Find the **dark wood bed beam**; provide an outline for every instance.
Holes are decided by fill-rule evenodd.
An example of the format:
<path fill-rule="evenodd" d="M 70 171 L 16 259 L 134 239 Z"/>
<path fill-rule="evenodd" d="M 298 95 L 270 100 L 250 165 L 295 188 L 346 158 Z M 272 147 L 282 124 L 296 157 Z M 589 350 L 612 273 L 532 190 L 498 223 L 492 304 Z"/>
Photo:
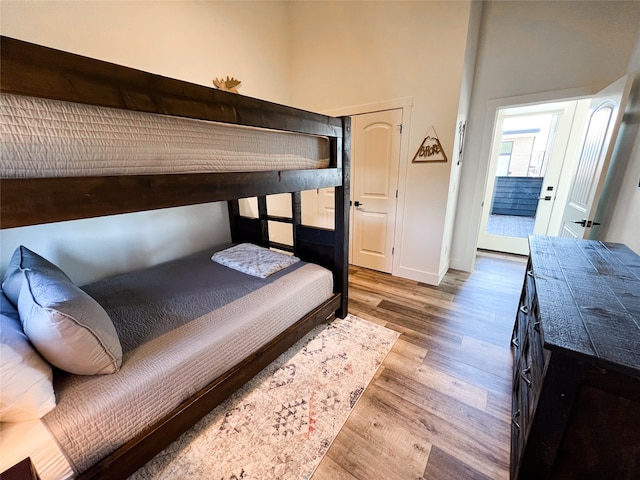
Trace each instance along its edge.
<path fill-rule="evenodd" d="M 78 219 L 227 200 L 231 199 L 320 188 L 330 185 L 340 185 L 341 173 L 337 168 L 318 170 L 293 170 L 235 173 L 185 174 L 56 178 L 0 179 L 0 228 L 7 228 Z"/>
<path fill-rule="evenodd" d="M 301 192 L 293 192 L 291 195 L 292 226 L 293 233 L 302 223 L 302 196 Z M 294 232 L 292 242 L 293 240 L 293 251 L 296 251 L 297 243 L 296 236 Z"/>
<path fill-rule="evenodd" d="M 342 177 L 341 185 L 337 186 L 335 190 L 335 228 L 336 240 L 334 244 L 335 249 L 334 258 L 335 263 L 332 269 L 334 273 L 334 281 L 337 285 L 337 289 L 342 295 L 340 308 L 335 314 L 342 319 L 348 314 L 348 305 L 349 245 L 350 187 L 350 163 L 351 141 L 351 117 L 341 117 L 343 136 L 336 140 L 336 156 Z"/>
<path fill-rule="evenodd" d="M 1 92 L 131 110 L 207 120 L 332 137 L 341 135 L 342 126 L 339 119 L 274 103 L 170 78 L 22 41 L 1 35 L 0 40 L 0 88 Z"/>
<path fill-rule="evenodd" d="M 267 197 L 264 195 L 257 197 L 258 215 L 258 221 L 260 226 L 261 236 L 261 241 L 257 243 L 268 248 L 270 245 L 269 228 L 268 224 Z"/>

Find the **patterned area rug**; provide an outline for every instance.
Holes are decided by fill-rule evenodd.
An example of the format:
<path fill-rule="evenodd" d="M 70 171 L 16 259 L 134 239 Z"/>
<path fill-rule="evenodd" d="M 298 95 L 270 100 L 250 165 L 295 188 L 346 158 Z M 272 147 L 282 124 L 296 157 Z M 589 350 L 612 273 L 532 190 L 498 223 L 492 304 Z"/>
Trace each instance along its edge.
<path fill-rule="evenodd" d="M 349 314 L 345 319 L 337 319 L 330 324 L 317 327 L 267 367 L 246 385 L 133 475 L 130 479 L 168 479 L 185 478 L 227 480 L 306 479 L 310 478 L 363 392 L 397 339 L 398 333 Z"/>

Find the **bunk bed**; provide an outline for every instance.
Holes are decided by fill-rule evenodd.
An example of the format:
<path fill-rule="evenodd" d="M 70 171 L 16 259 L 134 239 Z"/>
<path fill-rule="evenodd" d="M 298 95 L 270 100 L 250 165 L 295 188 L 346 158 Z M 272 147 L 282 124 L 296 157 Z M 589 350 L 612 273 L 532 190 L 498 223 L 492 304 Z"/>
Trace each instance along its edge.
<path fill-rule="evenodd" d="M 84 110 L 100 109 L 99 118 L 109 115 L 140 118 L 144 122 L 163 122 L 163 135 L 173 135 L 177 151 L 169 149 L 163 164 L 154 155 L 146 165 L 136 151 L 130 154 L 136 159 L 125 168 L 118 160 L 106 169 L 80 166 L 88 152 L 73 144 L 59 155 L 79 156 L 71 162 L 58 158 L 50 169 L 42 167 L 38 158 L 17 158 L 21 146 L 5 145 L 0 192 L 0 222 L 2 229 L 221 201 L 227 201 L 232 244 L 246 243 L 287 251 L 305 263 L 319 266 L 330 272 L 332 291 L 284 329 L 185 399 L 123 443 L 113 446 L 106 455 L 88 467 L 75 472 L 78 478 L 125 478 L 159 452 L 315 326 L 336 316 L 345 317 L 348 305 L 348 245 L 350 118 L 335 118 L 176 80 L 2 36 L 0 41 L 2 66 L 0 84 L 4 114 L 11 116 L 14 103 L 27 103 L 29 107 L 43 103 L 46 111 L 58 108 L 69 109 L 83 121 Z M 255 147 L 251 153 L 235 152 L 225 166 L 193 159 L 189 144 L 195 140 L 207 146 L 210 135 L 234 139 L 234 134 L 207 133 L 210 128 L 243 129 L 242 135 L 259 135 L 268 145 L 272 136 L 287 144 L 283 154 L 278 146 L 263 159 L 260 153 L 263 140 L 247 141 Z M 301 219 L 301 191 L 335 186 L 335 228 L 331 230 L 303 225 Z M 298 140 L 307 145 L 307 138 L 326 143 L 327 162 L 283 161 L 281 157 L 297 157 Z M 291 197 L 291 218 L 269 215 L 266 195 L 288 193 Z M 275 244 L 269 240 L 269 221 L 291 223 L 293 232 L 292 245 Z M 239 199 L 257 196 L 258 218 L 241 216 Z M 184 142 L 181 124 L 194 136 Z M 247 164 L 241 162 L 247 155 L 254 159 Z M 181 156 L 184 160 L 172 162 L 172 158 Z M 71 114 L 67 111 L 62 111 L 61 118 Z M 38 156 L 27 151 L 26 157 Z M 93 286 L 84 289 L 91 294 Z"/>

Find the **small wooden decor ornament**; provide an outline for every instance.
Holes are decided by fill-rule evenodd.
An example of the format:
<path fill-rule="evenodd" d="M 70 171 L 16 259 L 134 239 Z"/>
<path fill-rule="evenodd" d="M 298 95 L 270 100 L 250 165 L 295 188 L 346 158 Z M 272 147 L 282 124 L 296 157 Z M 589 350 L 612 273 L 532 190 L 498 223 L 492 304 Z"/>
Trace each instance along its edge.
<path fill-rule="evenodd" d="M 218 89 L 229 92 L 234 93 L 239 93 L 237 89 L 241 86 L 241 81 L 238 80 L 232 77 L 227 76 L 226 79 L 220 78 L 222 79 L 215 78 L 213 81 L 214 86 Z"/>
<path fill-rule="evenodd" d="M 445 153 L 435 131 L 434 127 L 432 126 L 427 133 L 412 161 L 412 163 L 439 162 L 446 162 L 448 161 Z"/>

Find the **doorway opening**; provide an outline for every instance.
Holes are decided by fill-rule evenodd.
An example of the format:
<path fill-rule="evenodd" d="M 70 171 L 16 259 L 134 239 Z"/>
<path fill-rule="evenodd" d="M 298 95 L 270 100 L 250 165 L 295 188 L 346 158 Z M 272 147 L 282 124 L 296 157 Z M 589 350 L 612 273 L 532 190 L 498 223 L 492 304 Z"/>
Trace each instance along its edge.
<path fill-rule="evenodd" d="M 560 223 L 556 219 L 559 209 L 565 207 L 562 203 L 568 179 L 574 171 L 568 153 L 572 151 L 572 142 L 576 143 L 579 136 L 573 127 L 580 122 L 580 116 L 584 114 L 588 100 L 573 100 L 524 106 L 498 108 L 493 138 L 489 171 L 485 192 L 483 214 L 477 248 L 521 255 L 528 254 L 528 236 L 532 234 L 557 235 Z"/>
<path fill-rule="evenodd" d="M 411 108 L 413 104 L 413 97 L 397 99 L 342 108 L 323 112 L 333 116 L 350 116 L 352 121 L 351 142 L 351 195 L 349 263 L 371 269 L 393 274 L 399 259 L 395 247 L 401 230 L 404 192 L 398 187 L 406 182 L 407 164 L 399 160 L 408 157 L 408 135 L 402 135 L 403 129 L 409 130 Z M 302 192 L 302 220 L 304 224 L 333 229 L 334 188 Z"/>
<path fill-rule="evenodd" d="M 352 115 L 351 192 L 349 263 L 357 266 L 392 274 L 397 211 L 401 148 L 401 128 L 403 117 L 402 108 Z M 334 188 L 326 188 L 311 192 L 303 192 L 302 222 L 326 228 L 333 228 L 335 196 Z M 315 194 L 315 209 L 304 208 L 306 199 Z"/>
<path fill-rule="evenodd" d="M 626 75 L 587 99 L 524 106 L 498 108 L 493 139 L 478 248 L 523 255 L 528 255 L 528 235 L 533 234 L 579 238 L 598 238 L 598 232 L 591 230 L 609 219 L 599 217 L 599 208 L 611 200 L 603 195 L 606 174 L 611 164 L 614 145 L 631 88 L 632 78 Z M 499 204 L 501 177 L 512 177 L 525 177 L 517 181 L 535 182 L 530 177 L 537 178 L 535 186 L 527 187 L 520 185 L 506 188 L 512 203 L 520 203 L 513 199 L 527 195 L 532 204 L 527 208 L 505 210 Z M 498 231 L 494 223 L 499 214 L 505 217 L 526 217 L 517 221 L 527 221 L 522 233 Z M 544 145 L 544 149 L 535 147 L 536 141 Z M 516 150 L 516 141 L 520 142 Z"/>

